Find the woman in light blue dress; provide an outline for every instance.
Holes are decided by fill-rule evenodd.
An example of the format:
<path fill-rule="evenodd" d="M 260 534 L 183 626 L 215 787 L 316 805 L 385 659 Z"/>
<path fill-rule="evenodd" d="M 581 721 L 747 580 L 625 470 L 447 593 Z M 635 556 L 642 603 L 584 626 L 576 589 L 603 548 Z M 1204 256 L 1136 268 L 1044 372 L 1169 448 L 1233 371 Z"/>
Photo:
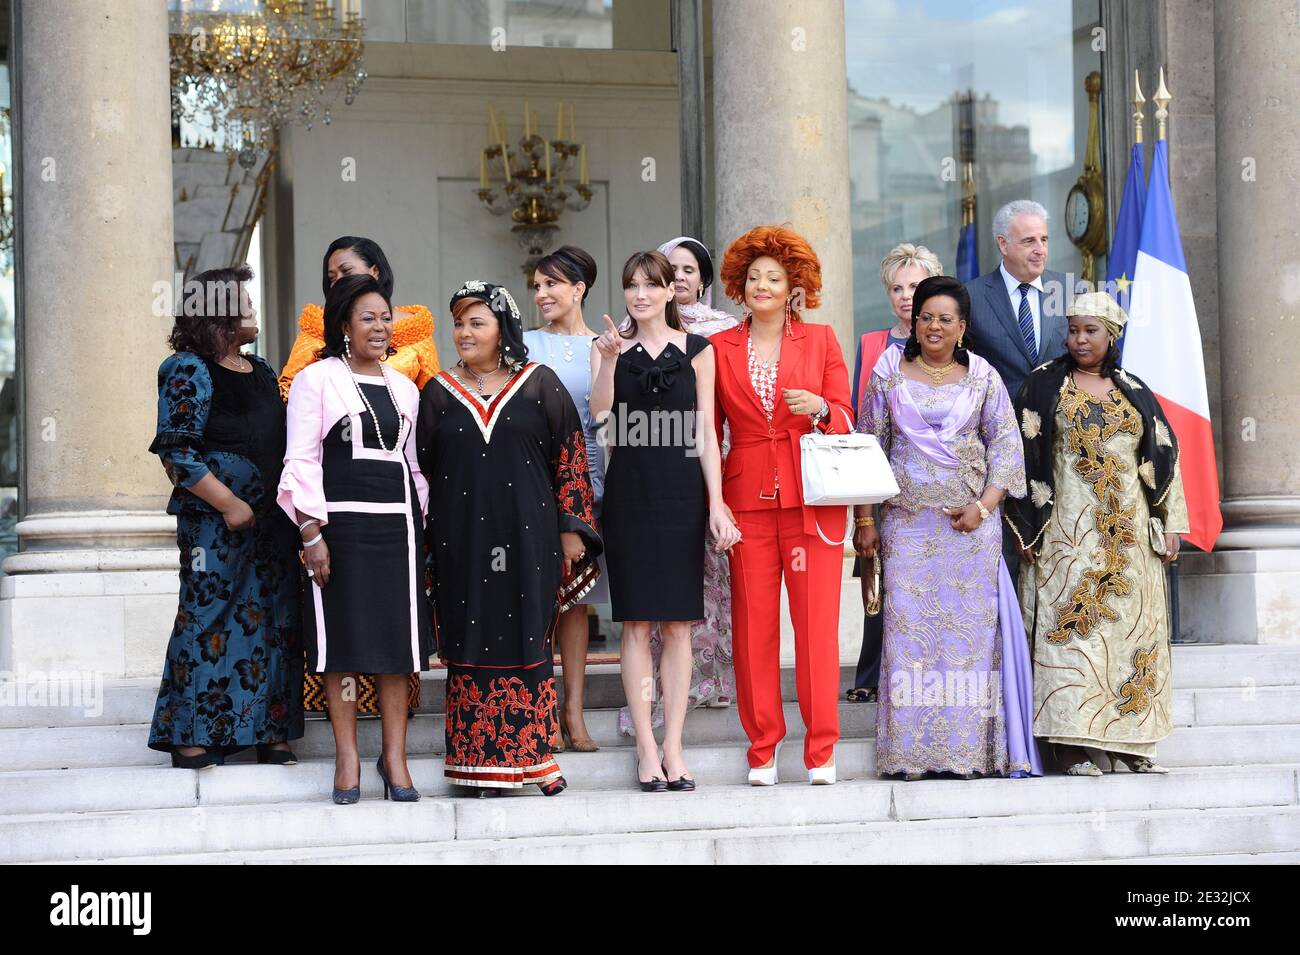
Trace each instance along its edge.
<path fill-rule="evenodd" d="M 523 333 L 529 359 L 546 365 L 556 372 L 570 394 L 582 420 L 597 511 L 603 494 L 604 479 L 603 458 L 598 448 L 589 405 L 591 381 L 590 366 L 591 343 L 598 335 L 585 322 L 581 308 L 597 276 L 596 263 L 586 251 L 573 246 L 564 246 L 539 260 L 534 275 L 535 301 L 546 323 L 543 327 Z M 602 577 L 581 602 L 560 614 L 558 630 L 564 686 L 560 725 L 563 745 L 583 753 L 599 749 L 588 733 L 583 715 L 585 665 L 588 646 L 587 605 L 608 602 L 609 596 L 602 558 L 598 558 Z"/>

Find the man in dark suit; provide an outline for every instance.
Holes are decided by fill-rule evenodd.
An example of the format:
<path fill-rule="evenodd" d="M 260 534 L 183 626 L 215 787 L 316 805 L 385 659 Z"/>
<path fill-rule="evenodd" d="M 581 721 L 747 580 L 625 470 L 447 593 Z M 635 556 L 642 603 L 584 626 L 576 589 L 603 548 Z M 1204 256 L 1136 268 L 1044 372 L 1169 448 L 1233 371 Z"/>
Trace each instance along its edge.
<path fill-rule="evenodd" d="M 1015 398 L 1029 373 L 1038 366 L 1063 355 L 1068 324 L 1065 313 L 1071 293 L 1064 274 L 1047 270 L 1048 236 L 1046 208 L 1031 200 L 1015 200 L 998 209 L 992 225 L 1001 260 L 997 268 L 966 283 L 971 299 L 971 314 L 967 332 L 968 347 L 989 362 L 1000 376 L 1011 398 Z M 1012 578 L 1017 577 L 1018 557 L 1013 534 L 1004 526 L 1003 549 Z"/>
<path fill-rule="evenodd" d="M 971 315 L 968 331 L 969 347 L 995 367 L 1013 399 L 1031 370 L 1064 354 L 1067 323 L 1065 312 L 1071 292 L 1064 274 L 1046 269 L 1048 246 L 1047 210 L 1032 200 L 1016 200 L 1000 208 L 994 217 L 993 228 L 1001 259 L 997 268 L 966 283 L 971 297 Z"/>

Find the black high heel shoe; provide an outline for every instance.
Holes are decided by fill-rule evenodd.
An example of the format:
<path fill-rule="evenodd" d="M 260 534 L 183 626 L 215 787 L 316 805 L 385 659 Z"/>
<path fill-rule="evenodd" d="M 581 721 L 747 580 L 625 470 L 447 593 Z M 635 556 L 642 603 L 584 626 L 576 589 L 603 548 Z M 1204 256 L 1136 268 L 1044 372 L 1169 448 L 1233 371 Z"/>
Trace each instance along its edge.
<path fill-rule="evenodd" d="M 384 758 L 381 754 L 377 761 L 376 766 L 384 786 L 384 799 L 388 801 L 391 792 L 391 801 L 402 802 L 412 802 L 419 801 L 421 795 L 416 788 L 398 786 L 391 783 L 385 770 L 384 763 Z"/>
<path fill-rule="evenodd" d="M 696 790 L 696 781 L 683 774 L 679 779 L 669 781 L 665 784 L 668 791 L 680 792 L 688 792 Z M 669 775 L 666 769 L 666 765 L 661 762 L 661 768 L 666 778 Z"/>
<path fill-rule="evenodd" d="M 202 753 L 190 756 L 185 756 L 173 750 L 170 755 L 173 768 L 177 768 L 197 770 L 204 769 L 223 764 L 224 760 L 220 750 L 207 749 Z"/>
<path fill-rule="evenodd" d="M 282 750 L 272 749 L 270 744 L 259 744 L 256 748 L 256 755 L 258 764 L 273 765 L 296 765 L 298 760 L 292 750 Z"/>

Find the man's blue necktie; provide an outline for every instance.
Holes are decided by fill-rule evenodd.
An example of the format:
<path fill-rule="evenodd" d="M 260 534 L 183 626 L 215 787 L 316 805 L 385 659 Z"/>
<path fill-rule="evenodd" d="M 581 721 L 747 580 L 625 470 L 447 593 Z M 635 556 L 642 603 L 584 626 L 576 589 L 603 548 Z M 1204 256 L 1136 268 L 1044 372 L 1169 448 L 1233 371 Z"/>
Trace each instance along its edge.
<path fill-rule="evenodd" d="M 1028 283 L 1021 283 L 1018 288 L 1021 295 L 1018 312 L 1018 323 L 1029 353 L 1031 366 L 1037 364 L 1038 352 L 1035 341 L 1031 308 L 1028 299 L 1032 286 Z"/>

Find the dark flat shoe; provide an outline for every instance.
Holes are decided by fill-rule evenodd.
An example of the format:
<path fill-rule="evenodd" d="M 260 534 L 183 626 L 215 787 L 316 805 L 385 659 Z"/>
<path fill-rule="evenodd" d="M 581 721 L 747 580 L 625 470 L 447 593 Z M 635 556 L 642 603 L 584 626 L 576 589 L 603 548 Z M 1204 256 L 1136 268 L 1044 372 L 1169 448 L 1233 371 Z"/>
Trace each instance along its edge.
<path fill-rule="evenodd" d="M 177 768 L 197 770 L 223 764 L 223 756 L 219 750 L 206 750 L 202 753 L 190 756 L 185 756 L 175 751 L 171 751 L 171 760 L 173 768 Z"/>
<path fill-rule="evenodd" d="M 539 784 L 539 788 L 543 795 L 549 797 L 556 796 L 563 792 L 567 787 L 567 780 L 561 776 L 549 783 L 544 785 Z"/>
<path fill-rule="evenodd" d="M 684 774 L 676 780 L 671 780 L 666 783 L 666 790 L 674 792 L 688 792 L 696 790 L 696 781 Z M 665 766 L 660 764 L 666 778 L 668 774 Z"/>
<path fill-rule="evenodd" d="M 271 765 L 296 765 L 298 760 L 292 750 L 281 750 L 273 749 L 270 745 L 262 744 L 256 747 L 257 763 Z"/>
<path fill-rule="evenodd" d="M 641 781 L 638 774 L 637 780 L 642 792 L 650 793 L 657 792 L 664 792 L 668 790 L 669 785 L 666 780 L 656 776 L 652 777 L 650 781 Z"/>
<path fill-rule="evenodd" d="M 854 688 L 846 692 L 846 699 L 851 702 L 873 703 L 878 701 L 878 688 Z"/>

